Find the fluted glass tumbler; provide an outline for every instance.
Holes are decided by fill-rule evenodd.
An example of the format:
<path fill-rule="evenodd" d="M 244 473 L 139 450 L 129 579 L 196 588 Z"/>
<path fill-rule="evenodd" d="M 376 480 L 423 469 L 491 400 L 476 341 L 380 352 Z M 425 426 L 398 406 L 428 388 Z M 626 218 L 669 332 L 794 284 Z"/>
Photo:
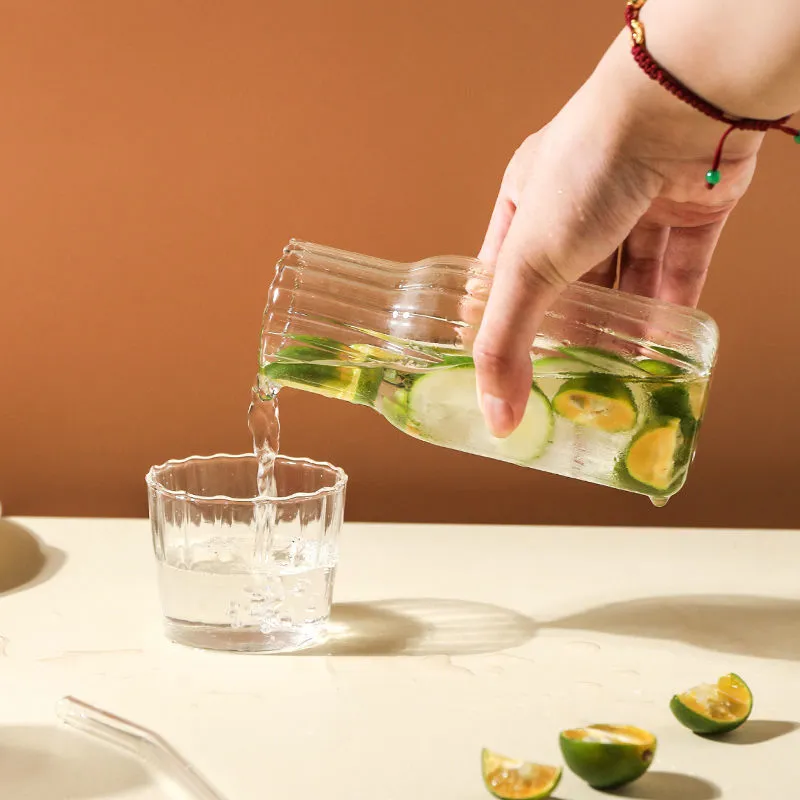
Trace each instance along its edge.
<path fill-rule="evenodd" d="M 343 519 L 347 478 L 343 470 L 328 463 L 284 456 L 275 457 L 273 489 L 269 496 L 260 495 L 257 488 L 258 460 L 254 454 L 218 454 L 171 460 L 151 468 L 146 477 L 153 542 L 157 563 L 159 589 L 167 636 L 176 643 L 209 649 L 258 652 L 298 650 L 324 640 L 330 613 L 338 555 L 338 538 Z"/>

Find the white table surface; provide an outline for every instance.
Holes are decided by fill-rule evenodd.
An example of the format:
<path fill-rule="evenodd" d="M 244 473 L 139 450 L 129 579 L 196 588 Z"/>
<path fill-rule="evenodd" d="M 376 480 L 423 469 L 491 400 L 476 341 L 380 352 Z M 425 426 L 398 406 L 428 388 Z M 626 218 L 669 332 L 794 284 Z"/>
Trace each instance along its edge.
<path fill-rule="evenodd" d="M 227 800 L 324 797 L 328 800 L 466 800 L 488 798 L 480 780 L 479 757 L 482 746 L 545 763 L 562 763 L 556 737 L 561 728 L 601 722 L 635 723 L 656 733 L 659 747 L 650 773 L 618 793 L 643 800 L 786 799 L 800 797 L 800 532 L 346 524 L 335 592 L 334 637 L 324 652 L 289 656 L 214 653 L 173 645 L 163 635 L 147 520 L 16 518 L 0 520 L 0 543 L 14 541 L 0 573 L 8 585 L 9 553 L 32 535 L 47 558 L 40 576 L 0 596 L 0 795 L 11 800 L 137 800 L 170 796 L 156 776 L 129 757 L 62 725 L 53 714 L 57 699 L 69 694 L 151 727 L 191 760 Z M 753 719 L 725 742 L 698 738 L 677 724 L 667 707 L 671 693 L 730 671 L 743 675 L 755 692 Z M 567 800 L 602 797 L 567 770 L 555 796 Z"/>

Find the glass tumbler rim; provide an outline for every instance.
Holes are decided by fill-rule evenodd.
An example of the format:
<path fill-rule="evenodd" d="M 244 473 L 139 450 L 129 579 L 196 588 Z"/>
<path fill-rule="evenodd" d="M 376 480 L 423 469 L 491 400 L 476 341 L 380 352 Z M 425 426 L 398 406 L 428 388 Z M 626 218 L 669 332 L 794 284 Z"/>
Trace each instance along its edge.
<path fill-rule="evenodd" d="M 181 458 L 173 458 L 150 467 L 145 477 L 148 487 L 160 495 L 177 500 L 201 503 L 219 503 L 249 505 L 278 504 L 339 494 L 344 490 L 348 481 L 348 475 L 342 468 L 326 461 L 317 460 L 307 457 L 296 457 L 280 454 L 275 457 L 276 462 L 285 462 L 329 470 L 333 473 L 334 481 L 329 485 L 320 487 L 312 492 L 297 492 L 281 495 L 238 497 L 223 494 L 203 495 L 183 490 L 169 489 L 161 483 L 158 476 L 163 470 L 191 462 L 210 461 L 220 459 L 243 460 L 258 460 L 255 453 L 230 453 L 220 452 L 207 455 L 192 455 Z"/>

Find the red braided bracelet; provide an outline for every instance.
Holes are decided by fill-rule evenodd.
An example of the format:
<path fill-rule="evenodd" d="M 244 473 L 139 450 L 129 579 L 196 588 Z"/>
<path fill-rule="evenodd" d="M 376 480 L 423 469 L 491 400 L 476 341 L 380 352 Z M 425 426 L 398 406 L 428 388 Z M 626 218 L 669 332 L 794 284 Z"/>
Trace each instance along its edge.
<path fill-rule="evenodd" d="M 719 169 L 724 144 L 729 134 L 735 129 L 759 131 L 777 129 L 793 136 L 795 142 L 800 143 L 800 130 L 785 125 L 792 115 L 775 120 L 764 120 L 733 117 L 702 98 L 687 87 L 654 60 L 646 48 L 644 27 L 639 18 L 639 13 L 646 0 L 628 0 L 625 13 L 626 23 L 631 32 L 632 46 L 632 53 L 636 62 L 649 77 L 657 82 L 678 98 L 710 117 L 728 125 L 716 148 L 711 169 L 707 171 L 705 178 L 708 190 L 712 188 L 722 180 Z"/>

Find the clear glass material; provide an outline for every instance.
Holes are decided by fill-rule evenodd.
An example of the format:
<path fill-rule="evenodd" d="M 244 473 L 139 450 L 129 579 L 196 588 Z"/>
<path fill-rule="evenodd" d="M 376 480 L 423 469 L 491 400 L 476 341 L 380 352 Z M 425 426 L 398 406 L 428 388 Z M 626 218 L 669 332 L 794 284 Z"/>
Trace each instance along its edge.
<path fill-rule="evenodd" d="M 571 284 L 550 309 L 532 346 L 533 381 L 526 413 L 518 430 L 504 440 L 491 436 L 478 409 L 471 346 L 480 323 L 491 280 L 487 267 L 475 259 L 457 256 L 435 257 L 412 263 L 393 262 L 292 239 L 278 261 L 263 318 L 257 389 L 262 398 L 270 398 L 283 387 L 309 391 L 371 407 L 402 432 L 430 443 L 645 495 L 660 505 L 682 488 L 695 452 L 718 346 L 718 328 L 711 318 L 697 310 L 582 283 Z"/>
<path fill-rule="evenodd" d="M 166 633 L 174 642 L 211 649 L 266 652 L 292 650 L 315 644 L 324 639 L 329 618 L 338 557 L 338 537 L 343 520 L 347 475 L 332 464 L 277 455 L 274 462 L 274 495 L 264 496 L 257 491 L 258 461 L 254 454 L 219 454 L 174 460 L 152 467 L 147 475 L 151 524 Z"/>
<path fill-rule="evenodd" d="M 193 800 L 224 800 L 223 796 L 202 776 L 196 768 L 165 741 L 160 735 L 149 729 L 71 696 L 66 696 L 56 704 L 56 714 L 65 724 L 130 753 L 169 776 Z"/>

